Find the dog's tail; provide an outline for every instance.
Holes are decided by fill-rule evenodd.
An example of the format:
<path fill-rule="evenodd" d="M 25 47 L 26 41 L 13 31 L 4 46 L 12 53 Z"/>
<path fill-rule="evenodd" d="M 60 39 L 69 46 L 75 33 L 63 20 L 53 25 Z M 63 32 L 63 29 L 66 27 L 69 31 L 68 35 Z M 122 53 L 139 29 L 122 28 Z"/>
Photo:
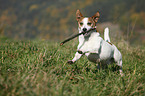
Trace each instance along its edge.
<path fill-rule="evenodd" d="M 109 28 L 107 26 L 104 31 L 104 39 L 106 42 L 110 42 L 109 33 Z"/>

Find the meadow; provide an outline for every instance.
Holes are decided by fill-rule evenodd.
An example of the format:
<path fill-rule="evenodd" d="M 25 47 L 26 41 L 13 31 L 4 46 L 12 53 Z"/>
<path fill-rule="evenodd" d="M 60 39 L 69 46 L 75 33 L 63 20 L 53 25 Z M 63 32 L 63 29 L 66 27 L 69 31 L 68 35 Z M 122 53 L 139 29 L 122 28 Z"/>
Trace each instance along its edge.
<path fill-rule="evenodd" d="M 71 41 L 63 46 L 59 46 L 59 42 L 54 42 L 39 40 L 17 40 L 9 39 L 2 37 L 4 38 L 0 38 L 0 96 L 70 96 L 128 96 L 145 96 L 145 46 L 139 47 L 132 47 L 130 46 L 122 40 L 118 42 L 113 42 L 118 48 L 121 52 L 123 56 L 123 68 L 124 76 L 121 77 L 119 73 L 115 64 L 109 65 L 107 69 L 102 69 L 98 70 L 96 64 L 89 62 L 85 56 L 83 57 L 75 63 L 71 65 L 66 62 L 72 59 L 75 53 L 78 41 L 76 39 Z"/>

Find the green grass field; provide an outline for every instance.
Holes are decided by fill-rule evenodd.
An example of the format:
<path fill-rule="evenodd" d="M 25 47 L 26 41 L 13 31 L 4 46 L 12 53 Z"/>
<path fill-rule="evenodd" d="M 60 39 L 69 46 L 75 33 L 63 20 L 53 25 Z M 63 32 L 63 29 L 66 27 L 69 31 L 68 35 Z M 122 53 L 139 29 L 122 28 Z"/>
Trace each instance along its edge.
<path fill-rule="evenodd" d="M 19 41 L 3 38 L 1 38 L 0 41 L 0 96 L 58 96 L 108 96 L 145 96 L 145 46 L 139 47 L 134 48 L 129 46 L 125 43 L 123 41 L 117 42 L 115 44 L 121 52 L 123 56 L 123 66 L 124 76 L 122 77 L 120 76 L 118 70 L 117 72 L 115 64 L 109 65 L 107 69 L 103 70 L 102 69 L 98 70 L 95 64 L 89 62 L 85 56 L 72 65 L 67 64 L 67 61 L 72 59 L 75 53 L 77 45 L 77 40 L 73 40 L 60 47 L 58 43 L 46 41 L 35 40 L 29 41 L 25 40 L 23 41 Z"/>

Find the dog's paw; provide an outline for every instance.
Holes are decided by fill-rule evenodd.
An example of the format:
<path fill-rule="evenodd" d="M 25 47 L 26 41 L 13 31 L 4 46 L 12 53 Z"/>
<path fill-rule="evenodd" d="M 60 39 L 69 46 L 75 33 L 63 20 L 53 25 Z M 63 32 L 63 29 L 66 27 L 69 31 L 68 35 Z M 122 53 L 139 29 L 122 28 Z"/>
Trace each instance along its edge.
<path fill-rule="evenodd" d="M 75 63 L 71 60 L 67 61 L 68 64 L 72 64 Z"/>
<path fill-rule="evenodd" d="M 80 50 L 76 51 L 80 54 L 82 54 L 84 53 Z"/>

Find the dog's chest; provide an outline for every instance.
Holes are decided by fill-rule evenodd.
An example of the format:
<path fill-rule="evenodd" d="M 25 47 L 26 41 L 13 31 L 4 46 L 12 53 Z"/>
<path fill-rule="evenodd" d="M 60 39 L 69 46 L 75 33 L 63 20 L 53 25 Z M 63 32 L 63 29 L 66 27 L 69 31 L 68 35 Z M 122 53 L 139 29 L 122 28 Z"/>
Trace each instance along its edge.
<path fill-rule="evenodd" d="M 100 35 L 96 33 L 93 33 L 89 36 L 91 37 L 82 38 L 81 43 L 80 41 L 81 45 L 79 48 L 81 50 L 90 50 L 95 48 L 97 46 L 95 45 L 99 45 L 96 43 L 100 43 L 101 40 L 100 39 L 98 36 Z"/>

